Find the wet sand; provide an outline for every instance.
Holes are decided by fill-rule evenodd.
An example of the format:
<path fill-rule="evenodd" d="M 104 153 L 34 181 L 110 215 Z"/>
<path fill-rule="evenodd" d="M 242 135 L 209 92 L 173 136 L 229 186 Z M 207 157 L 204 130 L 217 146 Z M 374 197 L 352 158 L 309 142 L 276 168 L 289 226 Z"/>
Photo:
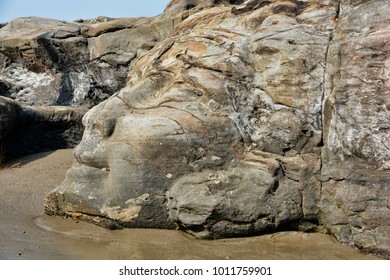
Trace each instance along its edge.
<path fill-rule="evenodd" d="M 276 259 L 283 260 L 301 259 L 305 260 L 314 259 L 318 260 L 325 259 L 337 260 L 342 259 L 377 259 L 372 256 L 365 255 L 354 249 L 337 243 L 331 236 L 318 233 L 311 234 L 295 232 L 286 232 L 247 238 L 216 240 L 197 240 L 181 232 L 172 230 L 136 229 L 129 229 L 112 231 L 89 224 L 59 217 L 50 217 L 43 214 L 43 201 L 46 194 L 56 186 L 60 184 L 73 161 L 72 150 L 59 150 L 51 152 L 38 154 L 22 158 L 19 167 L 0 170 L 0 259 L 53 259 L 57 260 L 66 259 L 74 260 L 89 259 L 111 259 L 118 260 L 122 259 L 161 260 L 182 259 L 186 260 L 205 259 Z"/>

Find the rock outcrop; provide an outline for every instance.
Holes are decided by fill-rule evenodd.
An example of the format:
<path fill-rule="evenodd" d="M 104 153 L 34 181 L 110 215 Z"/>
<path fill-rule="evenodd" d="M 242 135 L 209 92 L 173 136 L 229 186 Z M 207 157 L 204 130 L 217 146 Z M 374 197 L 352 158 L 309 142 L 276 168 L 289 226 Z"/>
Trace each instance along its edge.
<path fill-rule="evenodd" d="M 161 16 L 150 19 L 130 19 L 112 20 L 97 25 L 80 22 L 51 33 L 49 42 L 59 42 L 77 50 L 83 58 L 71 63 L 65 54 L 61 61 L 71 70 L 65 71 L 55 63 L 44 64 L 39 70 L 23 66 L 29 71 L 46 74 L 54 69 L 62 76 L 69 72 L 74 86 L 87 80 L 83 77 L 73 78 L 74 73 L 86 73 L 96 87 L 89 85 L 84 88 L 105 88 L 103 92 L 111 97 L 89 110 L 83 119 L 85 130 L 82 140 L 75 150 L 76 163 L 69 171 L 64 182 L 47 196 L 45 203 L 46 214 L 71 215 L 110 228 L 133 227 L 180 228 L 200 238 L 215 238 L 250 235 L 289 229 L 307 231 L 326 230 L 342 242 L 386 257 L 390 252 L 390 189 L 389 40 L 389 1 L 351 1 L 205 0 L 191 1 L 173 0 Z M 89 104 L 91 90 L 84 90 L 84 94 L 63 95 L 69 104 Z M 3 85 L 12 96 L 16 96 L 10 81 L 3 77 Z M 116 81 L 113 87 L 105 87 L 100 75 Z M 49 102 L 59 103 L 57 96 Z"/>
<path fill-rule="evenodd" d="M 166 38 L 178 19 L 160 16 L 155 18 L 119 19 L 99 18 L 94 21 L 82 21 L 71 23 L 48 19 L 36 18 L 32 17 L 15 19 L 0 30 L 0 70 L 0 87 L 3 96 L 8 96 L 21 103 L 32 105 L 83 105 L 91 107 L 106 99 L 125 85 L 129 66 L 133 60 L 151 48 L 158 42 Z"/>

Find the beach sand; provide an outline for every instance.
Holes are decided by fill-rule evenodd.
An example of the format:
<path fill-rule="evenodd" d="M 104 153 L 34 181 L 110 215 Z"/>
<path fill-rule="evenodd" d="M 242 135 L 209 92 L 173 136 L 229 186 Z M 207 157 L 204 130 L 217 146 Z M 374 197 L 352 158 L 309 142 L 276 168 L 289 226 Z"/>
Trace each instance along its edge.
<path fill-rule="evenodd" d="M 73 161 L 72 150 L 59 150 L 25 157 L 17 161 L 16 167 L 0 170 L 0 259 L 39 259 L 43 260 L 52 259 L 56 260 L 109 259 L 118 260 L 122 259 L 133 260 L 137 259 L 146 260 L 156 259 L 161 260 L 230 259 L 277 259 L 281 260 L 306 259 L 375 259 L 375 257 L 362 254 L 353 248 L 337 243 L 331 236 L 318 233 L 285 232 L 254 237 L 217 240 L 197 240 L 179 231 L 171 230 L 139 229 L 129 229 L 112 231 L 87 223 L 61 217 L 50 217 L 45 215 L 43 209 L 43 201 L 46 194 L 60 184 Z"/>

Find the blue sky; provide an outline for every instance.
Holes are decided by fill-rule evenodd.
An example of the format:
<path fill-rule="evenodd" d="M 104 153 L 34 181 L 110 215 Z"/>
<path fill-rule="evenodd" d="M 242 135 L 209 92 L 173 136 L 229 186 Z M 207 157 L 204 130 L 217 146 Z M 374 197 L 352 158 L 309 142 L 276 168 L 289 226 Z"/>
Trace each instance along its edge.
<path fill-rule="evenodd" d="M 0 0 L 0 23 L 8 22 L 16 17 L 31 16 L 36 16 L 71 21 L 82 18 L 87 19 L 94 18 L 98 16 L 119 17 L 129 17 L 152 16 L 162 13 L 166 6 L 169 0 Z"/>

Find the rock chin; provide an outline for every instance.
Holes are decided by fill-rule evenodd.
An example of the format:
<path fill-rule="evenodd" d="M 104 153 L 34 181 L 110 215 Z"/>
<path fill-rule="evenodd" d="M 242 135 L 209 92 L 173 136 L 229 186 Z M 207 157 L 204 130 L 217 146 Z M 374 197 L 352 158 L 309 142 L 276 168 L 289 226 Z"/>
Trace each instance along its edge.
<path fill-rule="evenodd" d="M 45 202 L 46 213 L 52 215 L 70 215 L 110 228 L 131 227 L 180 228 L 200 238 L 218 238 L 251 235 L 290 229 L 305 231 L 324 230 L 333 234 L 339 241 L 385 257 L 390 254 L 390 161 L 389 72 L 390 66 L 388 20 L 390 5 L 388 1 L 285 1 L 271 0 L 227 1 L 205 0 L 190 1 L 172 0 L 162 15 L 147 19 L 112 19 L 95 22 L 81 21 L 69 23 L 31 18 L 13 21 L 0 30 L 0 40 L 4 46 L 0 54 L 4 62 L 0 80 L 2 94 L 12 97 L 20 103 L 82 105 L 93 107 L 83 118 L 85 129 L 82 140 L 75 150 L 76 163 L 68 172 L 64 182 L 48 195 Z M 17 85 L 16 79 L 23 80 L 23 87 Z"/>

